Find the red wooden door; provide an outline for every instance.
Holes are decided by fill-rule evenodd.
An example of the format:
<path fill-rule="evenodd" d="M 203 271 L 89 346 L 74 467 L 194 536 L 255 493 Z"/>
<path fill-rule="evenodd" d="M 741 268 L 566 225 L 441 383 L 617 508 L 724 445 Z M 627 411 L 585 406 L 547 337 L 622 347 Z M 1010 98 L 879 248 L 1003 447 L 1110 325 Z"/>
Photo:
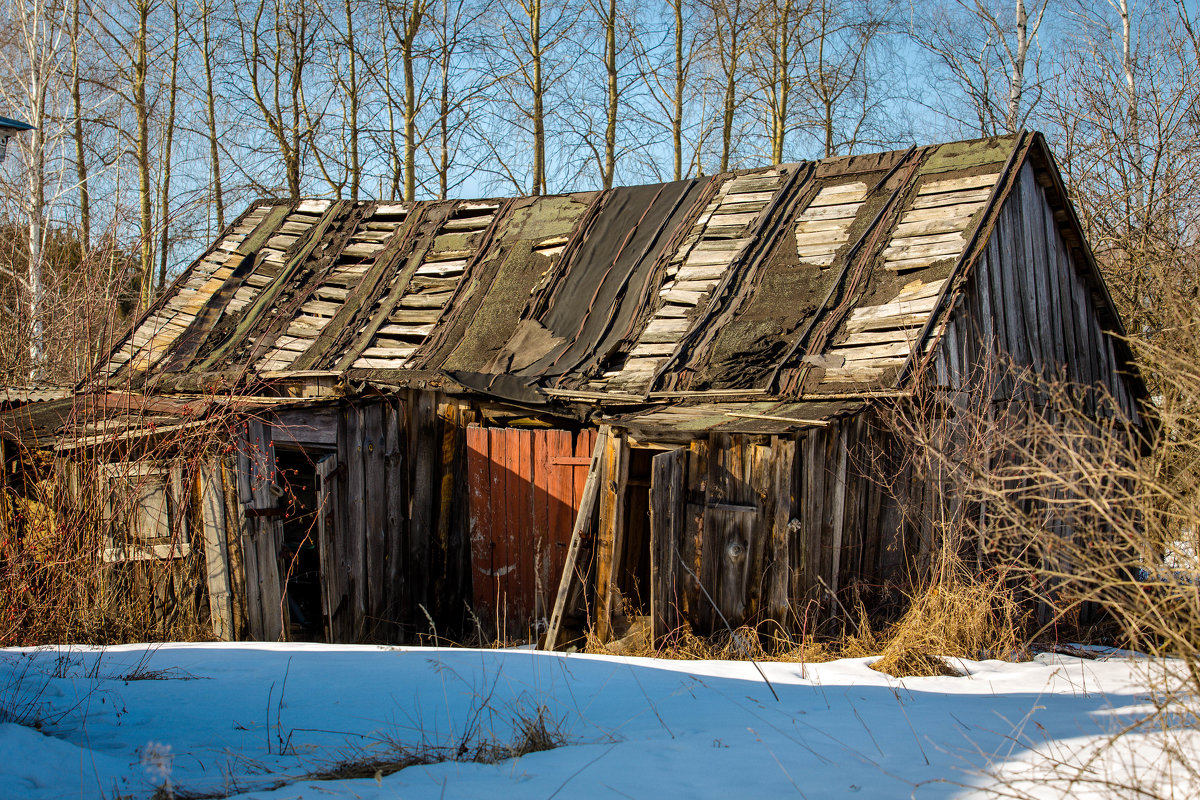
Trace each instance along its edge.
<path fill-rule="evenodd" d="M 547 429 L 488 428 L 474 425 L 467 428 L 469 507 L 475 613 L 485 627 L 494 627 L 498 636 L 506 639 L 527 636 L 529 622 L 548 616 L 556 594 L 576 514 L 581 499 L 596 435 L 595 430 L 572 431 Z"/>

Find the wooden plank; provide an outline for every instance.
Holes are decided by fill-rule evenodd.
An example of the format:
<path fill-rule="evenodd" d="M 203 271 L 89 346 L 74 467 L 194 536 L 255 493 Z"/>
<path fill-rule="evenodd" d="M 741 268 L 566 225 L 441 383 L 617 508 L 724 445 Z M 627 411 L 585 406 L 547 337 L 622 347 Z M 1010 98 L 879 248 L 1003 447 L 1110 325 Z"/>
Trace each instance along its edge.
<path fill-rule="evenodd" d="M 555 650 L 561 631 L 561 624 L 579 556 L 583 535 L 589 526 L 599 489 L 603 467 L 603 455 L 608 450 L 609 426 L 601 426 L 594 445 L 592 459 L 587 478 L 581 490 L 578 508 L 555 602 L 548 628 L 544 649 Z"/>
<path fill-rule="evenodd" d="M 934 256 L 939 258 L 956 257 L 962 252 L 965 243 L 960 236 L 958 240 L 943 241 L 925 244 L 897 244 L 894 239 L 892 244 L 883 251 L 884 258 L 889 261 L 896 261 Z"/>
<path fill-rule="evenodd" d="M 320 567 L 320 585 L 324 636 L 326 641 L 337 641 L 336 636 L 330 626 L 337 600 L 342 596 L 340 573 L 336 563 L 337 532 L 336 525 L 337 513 L 336 509 L 337 497 L 336 481 L 338 458 L 334 455 L 328 455 L 315 463 L 317 483 L 316 527 L 318 560 Z"/>
<path fill-rule="evenodd" d="M 553 612 L 553 604 L 557 589 L 563 578 L 562 570 L 570 543 L 576 507 L 574 480 L 577 465 L 567 465 L 559 463 L 560 459 L 573 459 L 573 437 L 571 431 L 551 429 L 546 432 L 544 445 L 547 458 L 546 494 L 548 527 L 548 539 L 551 544 L 551 554 L 545 613 L 549 617 Z"/>
<path fill-rule="evenodd" d="M 677 573 L 677 555 L 684 533 L 683 518 L 684 510 L 686 449 L 679 448 L 654 456 L 651 461 L 650 511 L 650 609 L 652 641 L 657 642 L 679 628 L 681 623 L 675 577 Z"/>
<path fill-rule="evenodd" d="M 837 349 L 864 345 L 903 342 L 913 344 L 920 331 L 920 327 L 911 327 L 880 331 L 863 331 L 851 334 L 842 342 L 837 345 Z"/>
<path fill-rule="evenodd" d="M 366 541 L 367 537 L 365 507 L 367 502 L 366 487 L 367 478 L 364 467 L 365 444 L 364 440 L 363 409 L 360 405 L 346 409 L 348 419 L 347 434 L 349 442 L 349 455 L 347 463 L 347 498 L 345 540 L 343 547 L 343 566 L 346 578 L 347 615 L 343 622 L 352 642 L 361 640 L 366 621 L 367 595 L 365 560 Z"/>
<path fill-rule="evenodd" d="M 652 319 L 643 332 L 640 341 L 649 343 L 660 342 L 676 342 L 687 330 L 690 324 L 686 319 L 667 318 L 663 319 Z"/>
<path fill-rule="evenodd" d="M 436 592 L 433 552 L 437 544 L 438 503 L 440 495 L 440 474 L 442 463 L 440 420 L 437 411 L 437 396 L 430 391 L 413 392 L 409 425 L 410 433 L 408 459 L 413 471 L 408 536 L 408 560 L 407 567 L 412 583 L 411 597 L 414 607 L 404 611 L 411 616 L 411 623 L 425 630 L 428 623 L 416 603 L 428 609 L 435 608 Z"/>
<path fill-rule="evenodd" d="M 198 478 L 200 499 L 201 531 L 204 549 L 206 584 L 213 637 L 219 641 L 230 641 L 234 639 L 232 591 L 229 573 L 223 488 L 221 482 L 221 466 L 216 456 L 210 456 L 200 465 Z"/>
<path fill-rule="evenodd" d="M 990 196 L 991 186 L 977 190 L 927 194 L 917 197 L 912 204 L 912 208 L 928 208 L 959 204 L 966 202 L 985 202 Z"/>
<path fill-rule="evenodd" d="M 503 611 L 505 582 L 502 577 L 502 572 L 508 563 L 507 534 L 508 517 L 507 504 L 507 467 L 505 434 L 502 428 L 488 428 L 489 440 L 491 487 L 490 514 L 492 525 L 492 538 L 488 545 L 488 573 L 491 578 L 489 602 L 486 607 L 492 611 L 493 619 L 488 621 L 494 625 L 496 637 L 500 637 L 504 628 Z"/>
<path fill-rule="evenodd" d="M 469 497 L 469 532 L 471 547 L 473 595 L 473 603 L 476 614 L 482 614 L 484 609 L 493 606 L 493 580 L 490 562 L 494 534 L 491 513 L 491 459 L 489 445 L 489 429 L 472 424 L 466 430 Z"/>
<path fill-rule="evenodd" d="M 719 281 L 720 278 L 725 275 L 726 264 L 718 264 L 710 266 L 688 266 L 680 267 L 679 272 L 676 273 L 676 281 Z"/>
<path fill-rule="evenodd" d="M 964 231 L 968 226 L 973 216 L 969 215 L 914 222 L 904 220 L 893 230 L 893 238 L 906 238 L 910 237 L 952 233 Z"/>
<path fill-rule="evenodd" d="M 796 446 L 793 438 L 775 435 L 772 439 L 772 451 L 770 485 L 764 488 L 771 497 L 772 509 L 766 555 L 767 561 L 763 586 L 762 610 L 765 618 L 775 620 L 785 629 L 789 622 L 790 556 L 791 523 L 795 504 L 795 489 L 793 481 Z"/>
<path fill-rule="evenodd" d="M 532 442 L 533 431 L 525 429 L 515 429 L 517 449 L 517 462 L 515 474 L 518 483 L 516 509 L 517 527 L 512 531 L 519 555 L 516 562 L 517 568 L 514 573 L 517 603 L 513 614 L 525 631 L 534 611 L 536 596 L 536 564 L 539 556 L 537 539 L 534 534 L 533 507 L 534 484 Z"/>
<path fill-rule="evenodd" d="M 795 238 L 798 248 L 813 246 L 840 246 L 848 241 L 848 227 L 838 227 L 824 230 L 805 233 L 796 233 Z"/>
<path fill-rule="evenodd" d="M 999 172 L 983 174 L 943 180 L 927 180 L 918 191 L 918 196 L 947 192 L 956 192 L 994 186 L 999 176 Z"/>
<path fill-rule="evenodd" d="M 550 492 L 551 462 L 550 441 L 552 430 L 531 431 L 531 471 L 532 475 L 531 530 L 534 549 L 533 580 L 534 604 L 531 609 L 533 616 L 539 623 L 550 615 L 550 593 L 549 584 L 552 565 L 556 559 L 557 542 L 551 534 L 550 524 L 551 504 Z"/>
<path fill-rule="evenodd" d="M 525 519 L 522 515 L 522 492 L 527 489 L 527 483 L 520 472 L 519 449 L 519 429 L 504 429 L 504 441 L 503 446 L 505 479 L 505 524 L 501 549 L 506 554 L 500 566 L 501 605 L 504 623 L 503 638 L 507 638 L 518 630 L 513 627 L 522 598 L 521 569 L 524 557 L 523 547 Z"/>
<path fill-rule="evenodd" d="M 801 218 L 796 221 L 795 228 L 796 234 L 803 234 L 834 230 L 835 231 L 843 231 L 847 229 L 853 220 L 852 218 L 842 219 L 832 219 L 810 220 Z"/>
<path fill-rule="evenodd" d="M 404 642 L 407 632 L 402 624 L 415 605 L 412 598 L 412 568 L 409 563 L 407 547 L 409 473 L 410 463 L 406 457 L 408 434 L 408 404 L 401 399 L 389 399 L 384 408 L 384 467 L 386 471 L 384 504 L 385 516 L 386 595 L 389 620 L 389 641 Z"/>
<path fill-rule="evenodd" d="M 832 497 L 831 518 L 831 526 L 832 532 L 830 568 L 826 580 L 832 595 L 836 598 L 841 587 L 839 580 L 843 555 L 843 548 L 846 532 L 846 503 L 848 462 L 847 423 L 843 420 L 839 425 L 837 437 L 829 437 L 836 442 L 836 464 Z"/>
<path fill-rule="evenodd" d="M 875 344 L 856 347 L 840 346 L 828 352 L 832 355 L 838 355 L 846 359 L 846 366 L 854 366 L 849 362 L 887 358 L 894 358 L 908 355 L 911 351 L 909 344 L 905 341 L 886 344 Z"/>
<path fill-rule="evenodd" d="M 604 483 L 600 498 L 600 515 L 596 541 L 597 584 L 596 615 L 594 622 L 594 634 L 601 643 L 607 642 L 611 636 L 613 614 L 618 592 L 617 581 L 622 567 L 621 557 L 624 534 L 624 499 L 628 473 L 627 443 L 622 432 L 614 432 L 609 436 L 604 455 Z"/>
<path fill-rule="evenodd" d="M 385 530 L 387 501 L 386 494 L 386 469 L 382 403 L 374 402 L 364 407 L 362 419 L 364 491 L 363 525 L 364 589 L 365 619 L 367 638 L 374 641 L 386 640 L 386 635 L 381 635 L 391 615 L 387 606 L 386 563 L 387 559 Z"/>
<path fill-rule="evenodd" d="M 936 304 L 936 296 L 922 298 L 895 300 L 884 304 L 872 306 L 863 306 L 852 310 L 849 322 L 862 322 L 896 316 L 930 312 Z"/>
<path fill-rule="evenodd" d="M 853 220 L 863 204 L 855 202 L 815 207 L 811 206 L 798 217 L 798 221 L 805 222 L 820 220 Z"/>

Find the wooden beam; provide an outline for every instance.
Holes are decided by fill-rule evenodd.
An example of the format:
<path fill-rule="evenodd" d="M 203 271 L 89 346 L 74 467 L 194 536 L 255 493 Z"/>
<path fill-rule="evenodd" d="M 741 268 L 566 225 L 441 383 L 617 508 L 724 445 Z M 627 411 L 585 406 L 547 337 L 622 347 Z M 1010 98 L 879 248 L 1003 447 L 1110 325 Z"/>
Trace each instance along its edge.
<path fill-rule="evenodd" d="M 617 592 L 618 576 L 622 566 L 620 560 L 623 549 L 624 529 L 624 501 L 628 472 L 628 455 L 626 441 L 621 433 L 607 437 L 608 442 L 604 455 L 604 483 L 600 501 L 600 513 L 596 552 L 597 576 L 596 618 L 594 625 L 595 635 L 602 644 L 610 638 L 612 617 Z"/>
<path fill-rule="evenodd" d="M 213 636 L 219 641 L 231 641 L 234 637 L 230 576 L 229 576 L 223 487 L 221 483 L 221 467 L 216 456 L 208 458 L 200 466 L 198 479 L 200 496 L 201 524 L 210 612 Z"/>

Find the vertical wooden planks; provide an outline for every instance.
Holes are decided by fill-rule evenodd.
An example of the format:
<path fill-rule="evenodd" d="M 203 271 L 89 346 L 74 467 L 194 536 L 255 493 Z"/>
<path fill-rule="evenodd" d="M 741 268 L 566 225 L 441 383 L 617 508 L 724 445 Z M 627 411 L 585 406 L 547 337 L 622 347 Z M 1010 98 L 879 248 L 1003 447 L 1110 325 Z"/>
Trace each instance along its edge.
<path fill-rule="evenodd" d="M 500 620 L 499 611 L 504 601 L 501 576 L 509 557 L 507 546 L 507 500 L 505 435 L 503 429 L 494 428 L 488 429 L 489 439 L 491 491 L 490 500 L 490 514 L 492 522 L 491 539 L 488 545 L 488 574 L 490 578 L 490 602 L 485 606 L 495 611 L 496 633 L 500 633 Z"/>
<path fill-rule="evenodd" d="M 532 485 L 531 490 L 531 535 L 535 557 L 533 568 L 533 584 L 534 602 L 531 610 L 535 619 L 546 618 L 550 612 L 550 584 L 553 565 L 561 560 L 558 554 L 558 540 L 551 535 L 550 522 L 551 507 L 550 494 L 551 467 L 550 463 L 551 443 L 551 434 L 560 432 L 552 430 L 530 432 Z"/>
<path fill-rule="evenodd" d="M 231 589 L 232 593 L 233 635 L 236 640 L 249 638 L 249 612 L 247 606 L 247 584 L 244 557 L 244 544 L 247 534 L 247 521 L 245 515 L 245 506 L 238 498 L 238 483 L 240 455 L 232 455 L 219 461 L 225 516 L 228 523 L 226 527 L 226 548 Z"/>
<path fill-rule="evenodd" d="M 201 527 L 204 550 L 206 582 L 213 636 L 219 641 L 229 641 L 234 638 L 233 615 L 226 537 L 226 524 L 220 463 L 217 457 L 209 456 L 199 467 L 199 482 Z"/>
<path fill-rule="evenodd" d="M 491 512 L 491 462 L 489 446 L 489 429 L 475 425 L 467 427 L 467 466 L 470 491 L 469 500 L 470 508 L 469 525 L 471 545 L 473 593 L 473 602 L 476 609 L 490 607 L 494 594 L 491 575 L 491 549 L 494 539 Z"/>
<path fill-rule="evenodd" d="M 391 400 L 383 409 L 385 489 L 385 530 L 384 543 L 386 563 L 386 608 L 391 623 L 389 640 L 403 641 L 406 633 L 402 625 L 403 617 L 413 606 L 411 588 L 413 577 L 410 573 L 407 545 L 407 499 L 409 464 L 406 458 L 408 407 L 403 401 Z"/>
<path fill-rule="evenodd" d="M 387 507 L 385 449 L 383 419 L 383 402 L 373 402 L 363 408 L 362 416 L 363 478 L 364 505 L 363 510 L 364 551 L 365 637 L 373 641 L 387 640 L 386 628 L 390 617 L 387 601 L 385 524 Z"/>
<path fill-rule="evenodd" d="M 520 447 L 519 442 L 521 430 L 503 429 L 503 438 L 505 495 L 504 499 L 506 516 L 506 521 L 502 537 L 505 556 L 500 565 L 501 606 L 505 611 L 504 635 L 507 639 L 508 615 L 508 608 L 518 608 L 521 603 L 520 567 L 522 560 L 523 537 L 520 533 L 523 521 L 521 514 L 522 489 L 525 485 L 521 477 L 519 459 Z"/>
<path fill-rule="evenodd" d="M 679 628 L 681 620 L 679 613 L 680 600 L 676 581 L 678 556 L 684 531 L 685 476 L 686 449 L 679 448 L 653 457 L 651 463 L 650 508 L 650 563 L 651 585 L 650 601 L 651 635 L 656 642 Z"/>
<path fill-rule="evenodd" d="M 468 555 L 460 546 L 462 518 L 455 504 L 459 486 L 458 476 L 463 464 L 465 442 L 463 434 L 463 408 L 456 403 L 449 402 L 439 405 L 438 415 L 440 427 L 440 457 L 438 478 L 435 547 L 437 561 L 427 607 L 431 615 L 437 613 L 445 606 L 450 597 L 459 594 L 460 580 L 457 559 Z"/>
<path fill-rule="evenodd" d="M 338 460 L 335 454 L 320 460 L 316 465 L 318 484 L 317 488 L 318 504 L 317 512 L 318 554 L 322 577 L 321 589 L 325 634 L 328 641 L 339 641 L 337 637 L 339 631 L 334 628 L 333 621 L 344 596 L 343 573 L 338 567 L 337 557 L 339 540 L 338 525 L 339 518 L 337 482 Z"/>
<path fill-rule="evenodd" d="M 846 505 L 848 460 L 847 423 L 839 419 L 835 434 L 830 436 L 831 440 L 836 443 L 832 461 L 835 465 L 833 476 L 833 489 L 831 493 L 830 516 L 831 534 L 828 572 L 824 576 L 832 604 L 841 588 L 840 579 L 846 523 Z"/>
<path fill-rule="evenodd" d="M 412 607 L 408 609 L 412 625 L 425 628 L 425 616 L 418 606 L 423 606 L 428 610 L 432 603 L 433 567 L 431 556 L 435 541 L 441 458 L 441 440 L 438 429 L 437 398 L 431 392 L 419 391 L 410 394 L 410 407 L 412 411 L 408 452 L 412 482 L 408 536 L 408 574 L 412 583 Z"/>
<path fill-rule="evenodd" d="M 279 565 L 279 555 L 282 544 L 282 524 L 277 516 L 260 516 L 256 517 L 250 528 L 253 532 L 253 545 L 256 555 L 261 618 L 261 638 L 266 641 L 280 641 L 284 636 L 285 613 Z M 257 511 L 267 511 L 276 508 L 276 499 L 274 495 L 276 469 L 273 443 L 261 422 L 253 419 L 247 424 L 251 450 L 250 461 L 251 471 L 250 486 L 253 508 Z"/>
<path fill-rule="evenodd" d="M 609 435 L 604 454 L 603 485 L 600 494 L 600 514 L 596 548 L 597 570 L 597 589 L 595 629 L 597 638 L 602 642 L 607 641 L 611 633 L 611 623 L 617 591 L 616 580 L 620 569 L 619 556 L 622 550 L 624 494 L 628 471 L 628 445 L 623 432 L 616 431 Z"/>
<path fill-rule="evenodd" d="M 329 561 L 326 566 L 324 587 L 330 637 L 335 642 L 354 642 L 354 616 L 351 599 L 353 571 L 350 561 L 350 540 L 353 534 L 351 523 L 354 499 L 351 493 L 350 474 L 357 448 L 353 439 L 356 429 L 352 417 L 354 411 L 352 407 L 345 407 L 339 417 L 337 443 L 337 469 L 332 472 L 328 490 L 336 499 L 329 510 L 333 516 L 330 527 L 332 534 L 329 541 Z"/>
<path fill-rule="evenodd" d="M 572 532 L 571 538 L 547 632 L 545 649 L 552 650 L 557 646 L 562 620 L 573 581 L 584 534 L 590 524 L 602 480 L 604 455 L 608 448 L 610 429 L 603 425 L 595 439 L 595 443 Z"/>
<path fill-rule="evenodd" d="M 510 503 L 515 502 L 517 523 L 512 532 L 517 554 L 513 576 L 516 583 L 515 590 L 517 601 L 515 611 L 517 619 L 525 621 L 534 615 L 536 578 L 535 573 L 536 562 L 539 556 L 539 542 L 534 534 L 533 513 L 534 476 L 533 472 L 532 431 L 524 429 L 515 429 L 516 437 L 516 484 L 513 490 L 516 498 L 510 498 Z"/>
<path fill-rule="evenodd" d="M 357 642 L 363 639 L 366 612 L 365 559 L 366 522 L 365 511 L 366 494 L 364 468 L 363 409 L 359 406 L 351 406 L 346 412 L 348 451 L 346 463 L 347 472 L 346 538 L 344 543 L 342 564 L 345 571 L 347 610 L 346 626 L 343 630 L 344 641 Z"/>
<path fill-rule="evenodd" d="M 773 496 L 773 513 L 770 520 L 769 541 L 766 549 L 767 567 L 763 603 L 764 617 L 784 623 L 788 620 L 789 594 L 791 579 L 791 560 L 790 545 L 793 514 L 795 505 L 794 462 L 797 451 L 795 438 L 787 436 L 774 436 L 773 441 L 774 453 L 768 490 Z"/>
<path fill-rule="evenodd" d="M 574 455 L 574 442 L 570 431 L 550 429 L 544 432 L 542 450 L 546 458 L 546 496 L 550 551 L 547 588 L 549 604 L 553 603 L 554 593 L 560 580 L 570 545 L 576 505 L 575 476 L 579 468 L 570 462 Z M 587 474 L 587 466 L 583 466 L 585 481 Z"/>

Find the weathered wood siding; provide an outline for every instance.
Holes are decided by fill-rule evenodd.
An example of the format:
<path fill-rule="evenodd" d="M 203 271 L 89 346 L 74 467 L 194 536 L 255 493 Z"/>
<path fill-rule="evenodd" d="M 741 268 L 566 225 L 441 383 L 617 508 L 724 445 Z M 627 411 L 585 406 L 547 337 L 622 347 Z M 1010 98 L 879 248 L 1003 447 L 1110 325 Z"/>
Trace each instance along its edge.
<path fill-rule="evenodd" d="M 336 467 L 329 470 L 332 486 L 323 487 L 322 494 L 332 498 L 323 512 L 322 538 L 323 592 L 330 638 L 334 641 L 414 641 L 418 634 L 452 635 L 462 630 L 470 592 L 466 527 L 466 425 L 472 412 L 433 393 L 415 391 L 384 399 L 361 400 L 345 408 L 339 419 Z"/>
<path fill-rule="evenodd" d="M 791 632 L 853 611 L 855 593 L 876 595 L 887 583 L 904 577 L 902 570 L 928 550 L 929 534 L 893 495 L 896 490 L 912 493 L 915 503 L 925 502 L 925 486 L 914 478 L 911 465 L 890 459 L 885 432 L 865 413 L 833 420 L 829 425 L 790 435 L 762 436 L 717 434 L 655 457 L 651 490 L 652 623 L 655 635 L 667 634 L 685 622 L 701 634 L 772 619 Z"/>
<path fill-rule="evenodd" d="M 338 642 L 413 642 L 418 634 L 459 635 L 466 629 L 471 592 L 466 505 L 467 488 L 466 427 L 474 412 L 434 393 L 414 391 L 388 397 L 364 398 L 339 406 L 334 414 L 310 416 L 320 427 L 277 421 L 274 425 L 252 420 L 247 423 L 237 459 L 236 488 L 227 499 L 226 524 L 241 532 L 240 541 L 228 547 L 230 598 L 228 604 L 238 638 L 269 640 L 288 638 L 288 611 L 279 555 L 283 544 L 281 494 L 276 475 L 276 447 L 300 448 L 310 462 L 317 485 L 318 508 L 313 533 L 319 552 L 322 613 L 327 639 Z"/>
<path fill-rule="evenodd" d="M 1025 368 L 1046 379 L 1062 379 L 1080 386 L 1102 387 L 1126 418 L 1138 425 L 1140 416 L 1128 376 L 1122 375 L 1116 340 L 1097 311 L 1104 306 L 1076 252 L 1065 242 L 1044 188 L 1039 185 L 1034 168 L 1027 162 L 999 213 L 993 233 L 956 299 L 956 305 L 934 352 L 932 380 L 941 387 L 974 392 L 991 392 L 997 402 L 1005 402 L 1021 391 L 1018 375 Z M 1100 402 L 1100 395 L 1092 390 L 1082 397 L 1088 413 L 1109 417 L 1114 411 Z"/>

